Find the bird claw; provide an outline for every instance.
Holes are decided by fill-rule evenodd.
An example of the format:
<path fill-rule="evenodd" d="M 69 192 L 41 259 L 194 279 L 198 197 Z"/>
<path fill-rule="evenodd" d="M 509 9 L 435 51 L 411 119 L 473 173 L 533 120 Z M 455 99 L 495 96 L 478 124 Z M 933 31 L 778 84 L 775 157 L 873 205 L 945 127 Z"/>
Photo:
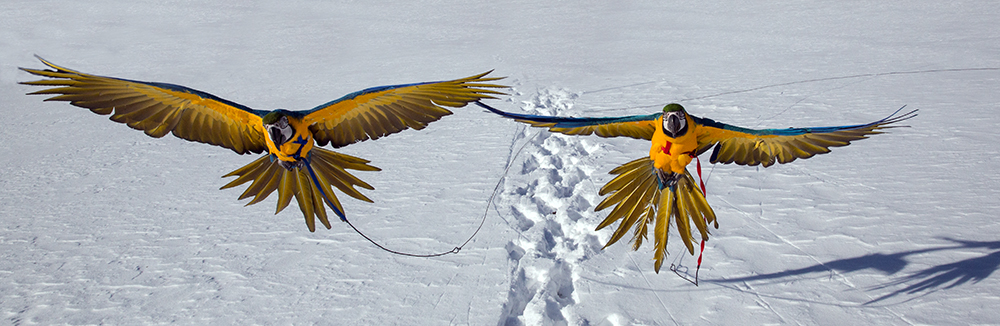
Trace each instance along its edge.
<path fill-rule="evenodd" d="M 663 169 L 654 168 L 659 184 L 659 189 L 671 188 L 675 186 L 680 178 L 681 178 L 681 174 L 662 170 Z"/>
<path fill-rule="evenodd" d="M 305 166 L 305 160 L 298 160 L 293 162 L 281 160 L 278 160 L 278 164 L 285 169 L 290 171 L 294 169 L 295 168 L 300 168 Z"/>

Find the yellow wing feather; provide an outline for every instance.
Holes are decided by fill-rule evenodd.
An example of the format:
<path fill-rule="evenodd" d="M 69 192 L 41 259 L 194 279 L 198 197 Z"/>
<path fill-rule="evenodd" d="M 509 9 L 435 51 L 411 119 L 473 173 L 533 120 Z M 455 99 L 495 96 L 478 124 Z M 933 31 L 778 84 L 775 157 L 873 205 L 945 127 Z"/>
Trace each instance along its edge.
<path fill-rule="evenodd" d="M 302 122 L 309 125 L 319 146 L 324 146 L 330 142 L 335 148 L 370 139 L 375 139 L 410 128 L 421 130 L 428 124 L 452 113 L 441 106 L 458 107 L 483 99 L 496 98 L 491 95 L 505 94 L 490 88 L 506 88 L 506 86 L 488 83 L 503 78 L 485 77 L 489 72 L 449 81 L 415 84 L 377 87 L 350 94 L 342 98 L 323 105 L 307 112 Z"/>
<path fill-rule="evenodd" d="M 577 127 L 559 127 L 557 122 L 539 122 L 522 119 L 516 121 L 528 123 L 535 127 L 544 127 L 549 128 L 549 131 L 561 133 L 569 135 L 588 135 L 595 134 L 600 137 L 608 138 L 621 136 L 639 139 L 651 139 L 655 129 L 655 124 L 651 121 L 638 121 L 618 122 Z"/>
<path fill-rule="evenodd" d="M 601 137 L 617 137 L 621 136 L 642 139 L 651 140 L 656 130 L 656 121 L 660 113 L 655 114 L 620 117 L 586 118 L 546 116 L 515 113 L 503 111 L 482 103 L 476 103 L 482 107 L 496 114 L 538 127 L 548 128 L 552 132 L 557 132 L 570 135 L 588 135 L 595 134 Z"/>
<path fill-rule="evenodd" d="M 711 159 L 711 163 L 733 163 L 752 166 L 759 165 L 767 167 L 777 163 L 787 163 L 795 160 L 808 158 L 818 154 L 829 153 L 831 147 L 847 146 L 852 141 L 863 139 L 869 136 L 882 133 L 884 129 L 899 127 L 895 123 L 915 117 L 916 110 L 895 116 L 897 112 L 884 119 L 867 124 L 832 127 L 773 129 L 756 130 L 727 125 L 710 119 L 696 118 L 699 148 L 699 154 L 715 146 Z"/>
<path fill-rule="evenodd" d="M 87 74 L 61 67 L 39 58 L 46 65 L 56 70 L 21 69 L 34 75 L 51 78 L 37 81 L 25 82 L 20 84 L 53 87 L 28 94 L 54 94 L 45 101 L 66 101 L 73 105 L 89 109 L 96 114 L 111 115 L 110 119 L 138 130 L 143 130 L 147 135 L 158 138 L 172 132 L 176 136 L 183 139 L 211 144 L 228 148 L 239 154 L 264 152 L 265 148 L 261 118 L 250 109 L 203 92 L 172 84 L 142 82 Z"/>

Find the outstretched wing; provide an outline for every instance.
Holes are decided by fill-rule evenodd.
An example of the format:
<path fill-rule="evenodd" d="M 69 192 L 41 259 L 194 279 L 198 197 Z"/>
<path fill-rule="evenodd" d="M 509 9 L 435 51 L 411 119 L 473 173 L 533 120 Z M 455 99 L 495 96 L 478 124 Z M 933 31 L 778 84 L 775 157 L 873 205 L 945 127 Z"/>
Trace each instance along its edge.
<path fill-rule="evenodd" d="M 172 132 L 176 136 L 183 139 L 211 144 L 228 148 L 240 154 L 251 152 L 260 153 L 266 149 L 260 116 L 266 112 L 251 109 L 204 92 L 173 84 L 137 81 L 86 74 L 55 65 L 39 57 L 42 63 L 56 70 L 20 69 L 35 75 L 52 78 L 20 84 L 53 87 L 28 94 L 58 94 L 44 101 L 68 101 L 72 105 L 88 109 L 100 115 L 111 115 L 110 120 L 126 124 L 131 128 L 144 131 L 147 135 L 158 138 Z"/>
<path fill-rule="evenodd" d="M 440 106 L 461 107 L 471 102 L 493 97 L 492 94 L 505 94 L 489 88 L 508 88 L 506 86 L 487 83 L 503 78 L 485 77 L 489 72 L 464 78 L 448 81 L 374 87 L 350 94 L 307 111 L 301 112 L 304 116 L 304 123 L 308 125 L 320 147 L 330 143 L 336 148 L 370 139 L 372 140 L 410 128 L 421 130 L 428 124 L 452 113 L 452 112 Z"/>
<path fill-rule="evenodd" d="M 705 118 L 691 116 L 698 125 L 698 155 L 715 146 L 711 159 L 711 163 L 733 163 L 754 166 L 759 164 L 767 167 L 776 163 L 787 163 L 799 158 L 806 158 L 829 152 L 831 147 L 846 146 L 852 141 L 866 138 L 870 135 L 882 133 L 882 129 L 897 127 L 893 124 L 916 116 L 916 110 L 897 116 L 902 107 L 891 115 L 883 119 L 866 124 L 829 127 L 774 129 L 756 130 L 729 125 Z"/>
<path fill-rule="evenodd" d="M 527 123 L 535 127 L 547 127 L 549 131 L 572 135 L 586 135 L 595 134 L 601 137 L 617 137 L 622 136 L 640 139 L 651 140 L 656 127 L 655 121 L 662 113 L 621 117 L 587 118 L 561 117 L 520 114 L 502 111 L 481 103 L 476 103 L 482 107 L 496 114 L 522 122 Z"/>

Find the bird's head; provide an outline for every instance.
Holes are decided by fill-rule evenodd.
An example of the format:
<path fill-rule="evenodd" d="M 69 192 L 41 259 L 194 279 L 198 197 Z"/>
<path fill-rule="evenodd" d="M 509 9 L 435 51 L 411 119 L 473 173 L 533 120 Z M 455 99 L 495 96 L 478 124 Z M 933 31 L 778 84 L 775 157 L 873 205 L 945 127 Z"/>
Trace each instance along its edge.
<path fill-rule="evenodd" d="M 275 110 L 265 115 L 262 119 L 264 127 L 272 141 L 277 146 L 279 146 L 289 140 L 290 140 L 293 134 L 293 128 L 289 123 L 287 111 L 283 110 Z"/>
<path fill-rule="evenodd" d="M 680 104 L 670 103 L 663 108 L 662 130 L 668 137 L 675 138 L 683 135 L 688 131 L 687 124 L 686 113 L 684 109 Z"/>

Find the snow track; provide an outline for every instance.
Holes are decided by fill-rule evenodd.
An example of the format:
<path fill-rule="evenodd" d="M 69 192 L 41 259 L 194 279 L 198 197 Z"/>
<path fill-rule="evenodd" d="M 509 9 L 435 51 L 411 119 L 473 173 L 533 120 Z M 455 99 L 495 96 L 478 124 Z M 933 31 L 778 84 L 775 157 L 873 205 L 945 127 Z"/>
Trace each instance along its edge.
<path fill-rule="evenodd" d="M 594 212 L 588 210 L 598 203 L 597 188 L 591 178 L 596 169 L 589 156 L 601 147 L 591 144 L 584 138 L 553 133 L 537 128 L 521 128 L 514 138 L 512 149 L 516 151 L 524 144 L 520 151 L 512 154 L 515 158 L 498 205 L 500 213 L 520 234 L 506 244 L 510 262 L 510 289 L 500 317 L 500 325 L 550 325 L 582 324 L 572 307 L 579 299 L 575 294 L 578 264 L 601 250 L 601 243 L 594 232 Z M 548 115 L 557 115 L 573 106 L 571 101 L 578 96 L 565 90 L 547 88 L 539 91 L 523 108 L 529 112 Z"/>

